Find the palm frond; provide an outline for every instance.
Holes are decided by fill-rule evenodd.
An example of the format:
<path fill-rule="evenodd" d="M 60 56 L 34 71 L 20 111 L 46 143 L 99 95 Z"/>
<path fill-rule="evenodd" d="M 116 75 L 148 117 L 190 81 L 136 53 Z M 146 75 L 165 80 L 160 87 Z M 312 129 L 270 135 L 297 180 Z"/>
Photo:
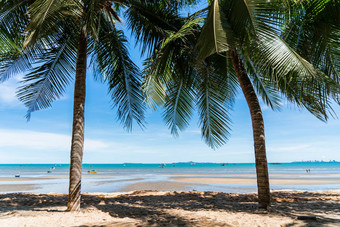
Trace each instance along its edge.
<path fill-rule="evenodd" d="M 28 22 L 28 18 L 26 14 L 27 8 L 33 2 L 28 0 L 14 0 L 12 1 L 1 1 L 0 6 L 0 59 L 1 63 L 0 68 L 0 83 L 8 79 L 12 76 L 24 71 L 30 68 L 32 59 L 33 50 L 22 51 L 22 45 L 23 41 L 24 29 Z"/>
<path fill-rule="evenodd" d="M 164 107 L 163 117 L 170 130 L 173 135 L 177 136 L 179 132 L 183 130 L 188 126 L 194 106 L 194 99 L 195 95 L 193 88 L 194 79 L 196 74 L 195 73 L 190 54 L 186 52 L 182 54 L 177 53 L 180 49 L 174 48 L 170 48 L 174 46 L 169 44 L 163 47 L 162 51 L 158 53 L 149 59 L 148 66 L 144 72 L 145 74 L 144 79 L 145 77 L 144 91 L 146 92 L 148 103 L 154 108 L 158 106 Z"/>
<path fill-rule="evenodd" d="M 209 7 L 209 12 L 205 23 L 202 29 L 202 31 L 198 40 L 195 48 L 199 53 L 198 59 L 204 59 L 215 53 L 219 53 L 227 51 L 230 44 L 226 41 L 228 40 L 227 35 L 231 40 L 233 35 L 231 31 L 227 32 L 223 29 L 222 21 L 221 18 L 221 14 L 219 6 L 219 1 L 215 0 Z"/>
<path fill-rule="evenodd" d="M 166 94 L 166 82 L 162 79 L 165 77 L 161 76 L 167 73 L 158 74 L 157 70 L 157 66 L 154 62 L 155 58 L 154 60 L 155 55 L 153 55 L 153 56 L 145 60 L 144 66 L 143 77 L 143 92 L 145 95 L 145 99 L 148 106 L 155 110 L 159 107 L 163 107 L 165 102 Z"/>
<path fill-rule="evenodd" d="M 13 40 L 7 32 L 4 32 L 0 33 L 0 63 L 1 61 L 0 70 L 0 83 L 5 81 L 11 77 L 30 68 L 31 64 L 31 62 L 30 58 L 27 58 L 29 55 L 22 53 L 21 49 L 22 43 L 20 40 Z"/>
<path fill-rule="evenodd" d="M 0 2 L 0 23 L 1 31 L 5 31 L 9 32 L 13 35 L 15 35 L 15 33 L 22 35 L 22 33 L 24 29 L 28 22 L 28 18 L 26 13 L 28 8 L 33 2 L 33 0 L 4 0 Z"/>
<path fill-rule="evenodd" d="M 182 25 L 175 31 L 171 31 L 167 32 L 167 37 L 163 38 L 162 43 L 149 60 L 145 78 L 147 82 L 146 90 L 155 96 L 150 98 L 152 105 L 159 104 L 164 105 L 163 117 L 170 130 L 173 135 L 178 135 L 179 131 L 185 129 L 189 123 L 194 106 L 194 101 L 195 95 L 193 87 L 195 80 L 196 71 L 195 68 L 195 55 L 193 52 L 193 42 L 198 32 L 197 26 L 202 19 L 193 17 L 186 20 L 181 20 Z"/>
<path fill-rule="evenodd" d="M 170 130 L 173 135 L 178 136 L 179 130 L 182 131 L 188 126 L 191 115 L 193 110 L 194 102 L 194 94 L 192 89 L 190 85 L 183 78 L 179 78 L 179 81 L 172 81 L 167 84 L 167 94 L 164 107 L 166 109 L 163 113 L 163 117 Z"/>
<path fill-rule="evenodd" d="M 249 76 L 252 80 L 253 85 L 256 90 L 258 95 L 260 96 L 267 106 L 274 110 L 279 109 L 282 102 L 281 100 L 281 96 L 277 85 L 270 77 L 263 76 L 263 74 L 258 72 L 257 69 L 253 63 L 250 59 L 247 59 L 246 63 L 246 67 L 248 70 L 248 74 Z"/>
<path fill-rule="evenodd" d="M 162 42 L 162 44 L 161 48 L 162 48 L 168 45 L 172 42 L 180 40 L 185 43 L 187 38 L 187 37 L 197 34 L 198 26 L 203 19 L 201 18 L 193 18 L 192 20 L 188 20 L 178 31 L 174 32 L 170 32 L 170 33 L 165 41 Z"/>
<path fill-rule="evenodd" d="M 336 61 L 339 62 L 340 28 L 339 26 L 340 22 L 339 13 L 340 15 L 340 4 L 338 1 L 328 0 L 326 1 L 316 0 L 310 1 L 300 1 L 291 3 L 292 15 L 292 19 L 284 28 L 281 35 L 286 42 L 291 46 L 304 58 L 317 68 L 337 81 L 339 81 L 339 64 L 336 64 Z"/>
<path fill-rule="evenodd" d="M 19 89 L 17 93 L 19 100 L 23 102 L 28 109 L 26 117 L 29 121 L 32 112 L 37 111 L 37 110 L 50 107 L 52 102 L 60 97 L 64 92 L 66 87 L 69 83 L 75 71 L 76 47 L 75 49 L 74 39 L 68 37 L 60 40 L 55 40 L 53 47 L 47 49 L 37 58 L 31 71 L 25 75 L 22 82 L 23 84 Z"/>
<path fill-rule="evenodd" d="M 278 32 L 279 25 L 280 27 L 285 19 L 283 7 L 282 1 L 271 1 L 269 2 L 264 0 L 256 1 L 230 0 L 214 0 L 209 9 L 209 13 L 196 47 L 200 53 L 199 58 L 203 59 L 214 53 L 220 53 L 228 51 L 230 47 L 237 48 L 241 48 L 244 44 L 249 36 L 253 38 L 255 37 L 256 21 L 260 21 Z"/>
<path fill-rule="evenodd" d="M 164 8 L 158 1 L 132 0 L 134 1 L 129 1 L 128 6 L 130 6 L 126 9 L 125 16 L 127 20 L 127 25 L 131 32 L 134 36 L 136 40 L 141 46 L 141 53 L 143 54 L 148 52 L 149 54 L 160 44 L 161 40 L 167 38 L 167 31 L 177 31 L 177 29 L 181 27 L 181 18 L 180 18 L 177 10 L 173 7 L 169 7 L 164 2 Z"/>
<path fill-rule="evenodd" d="M 118 118 L 127 130 L 131 130 L 133 119 L 142 127 L 144 123 L 144 98 L 141 89 L 141 84 L 140 80 L 141 74 L 137 66 L 132 61 L 129 56 L 126 46 L 127 41 L 122 32 L 108 25 L 103 27 L 99 35 L 99 39 L 95 46 L 95 54 L 98 71 L 103 77 L 105 82 L 107 82 L 109 86 L 109 92 L 113 100 L 113 105 L 118 109 Z"/>
<path fill-rule="evenodd" d="M 220 147 L 227 141 L 230 134 L 230 127 L 231 123 L 230 116 L 230 112 L 232 109 L 238 86 L 237 79 L 233 72 L 233 70 L 228 63 L 229 59 L 219 55 L 213 55 L 204 62 L 203 62 L 199 70 L 199 78 L 196 83 L 197 97 L 197 103 L 200 119 L 199 123 L 202 133 L 202 137 L 209 146 L 214 149 Z"/>
<path fill-rule="evenodd" d="M 26 37 L 23 46 L 26 47 L 29 45 L 33 44 L 39 40 L 44 37 L 51 36 L 62 33 L 66 33 L 71 31 L 74 29 L 78 32 L 80 32 L 80 28 L 76 29 L 75 24 L 81 25 L 81 21 L 80 19 L 83 12 L 83 8 L 80 1 L 64 0 L 37 0 L 29 7 L 28 13 L 30 16 L 30 21 L 26 29 L 27 36 Z M 71 21 L 74 23 L 66 23 Z"/>

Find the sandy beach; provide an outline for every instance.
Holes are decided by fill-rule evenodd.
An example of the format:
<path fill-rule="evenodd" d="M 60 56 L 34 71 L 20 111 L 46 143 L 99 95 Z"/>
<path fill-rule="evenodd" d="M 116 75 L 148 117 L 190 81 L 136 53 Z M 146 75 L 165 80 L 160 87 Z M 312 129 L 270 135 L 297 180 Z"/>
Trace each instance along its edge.
<path fill-rule="evenodd" d="M 122 176 L 113 175 L 93 174 L 93 175 L 83 175 L 84 192 L 123 192 L 143 190 L 181 191 L 189 191 L 194 190 L 201 191 L 234 192 L 256 192 L 256 176 L 253 174 L 188 174 L 150 175 L 146 176 L 140 175 L 120 175 Z M 60 193 L 67 193 L 68 175 L 44 175 L 36 177 L 22 177 L 18 178 L 12 177 L 0 177 L 0 192 L 40 192 L 47 193 L 51 192 Z M 311 191 L 316 190 L 333 190 L 340 189 L 340 174 L 302 174 L 298 175 L 282 174 L 272 174 L 270 177 L 270 184 L 275 190 L 280 189 L 305 190 Z"/>
<path fill-rule="evenodd" d="M 298 226 L 340 226 L 340 174 L 336 173 L 320 174 L 322 173 L 307 174 L 275 173 L 270 175 L 270 181 L 272 192 L 272 205 L 268 211 L 258 210 L 255 174 L 247 174 L 237 173 L 225 174 L 185 173 L 181 174 L 173 172 L 137 174 L 132 172 L 121 174 L 84 174 L 82 182 L 82 208 L 80 212 L 72 213 L 65 212 L 67 202 L 68 176 L 64 174 L 44 174 L 32 176 L 24 175 L 18 178 L 11 176 L 0 176 L 0 226 L 52 226 L 176 226 L 238 226 L 242 227 L 265 226 L 285 227 Z M 160 171 L 156 166 L 155 170 Z"/>
<path fill-rule="evenodd" d="M 149 178 L 140 176 L 90 175 L 83 177 L 83 185 L 90 184 L 97 190 L 114 191 L 111 187 L 117 186 L 114 193 L 83 193 L 81 211 L 75 214 L 66 213 L 67 195 L 63 193 L 31 193 L 30 191 L 43 191 L 45 186 L 49 184 L 52 191 L 55 184 L 62 185 L 65 191 L 68 180 L 66 175 L 59 175 L 35 177 L 4 177 L 0 178 L 0 226 L 121 226 L 240 226 L 340 226 L 340 178 L 335 174 L 295 175 L 273 174 L 270 179 L 270 185 L 288 188 L 298 185 L 311 189 L 316 186 L 332 185 L 339 190 L 310 191 L 278 190 L 272 190 L 272 205 L 268 212 L 257 210 L 257 193 L 237 193 L 215 192 L 222 189 L 238 191 L 249 191 L 249 184 L 252 190 L 256 191 L 256 179 L 254 174 L 173 174 L 156 180 L 155 176 Z M 204 186 L 217 191 L 197 190 Z M 30 193 L 7 193 L 14 191 L 27 191 Z M 214 185 L 219 185 L 215 189 Z"/>
<path fill-rule="evenodd" d="M 0 226 L 111 226 L 262 226 L 340 226 L 340 198 L 339 191 L 309 192 L 283 191 L 272 191 L 272 205 L 268 211 L 257 210 L 257 198 L 255 193 L 246 194 L 203 192 L 153 191 L 137 191 L 125 193 L 84 193 L 82 197 L 82 210 L 77 213 L 66 213 L 67 194 L 52 194 L 20 193 L 0 194 Z"/>
<path fill-rule="evenodd" d="M 226 177 L 199 177 L 195 176 L 197 177 L 173 177 L 174 180 L 179 181 L 192 183 L 196 183 L 219 184 L 241 184 L 252 185 L 256 184 L 256 179 L 254 178 L 250 178 Z M 332 184 L 340 184 L 340 178 L 325 178 L 320 177 L 316 178 L 283 178 L 281 179 L 277 178 L 275 179 L 271 178 L 270 180 L 270 184 L 273 185 L 309 185 Z"/>

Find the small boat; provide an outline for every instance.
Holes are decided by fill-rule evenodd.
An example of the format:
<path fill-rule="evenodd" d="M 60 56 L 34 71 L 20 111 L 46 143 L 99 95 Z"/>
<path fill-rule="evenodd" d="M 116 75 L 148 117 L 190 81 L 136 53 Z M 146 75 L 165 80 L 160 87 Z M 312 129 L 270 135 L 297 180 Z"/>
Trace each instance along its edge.
<path fill-rule="evenodd" d="M 20 177 L 20 174 L 16 174 L 15 177 L 18 178 Z"/>
<path fill-rule="evenodd" d="M 220 166 L 226 166 L 226 164 L 224 163 Z"/>
<path fill-rule="evenodd" d="M 93 174 L 98 173 L 98 171 L 94 170 L 89 170 L 88 173 Z"/>
<path fill-rule="evenodd" d="M 52 173 L 52 171 L 50 170 L 48 170 L 47 173 Z"/>

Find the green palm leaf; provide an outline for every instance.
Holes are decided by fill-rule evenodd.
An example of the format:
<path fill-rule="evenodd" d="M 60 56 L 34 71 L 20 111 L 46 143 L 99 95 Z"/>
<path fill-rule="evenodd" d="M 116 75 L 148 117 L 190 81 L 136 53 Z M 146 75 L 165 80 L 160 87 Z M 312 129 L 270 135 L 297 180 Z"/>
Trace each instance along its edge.
<path fill-rule="evenodd" d="M 167 7 L 166 8 L 167 4 L 163 7 L 156 1 L 133 0 L 135 1 L 129 1 L 127 9 L 125 13 L 125 17 L 127 18 L 127 23 L 128 27 L 134 35 L 136 39 L 136 42 L 141 44 L 141 49 L 142 55 L 148 51 L 149 53 L 159 45 L 160 45 L 161 40 L 167 37 L 167 31 L 176 31 L 178 26 L 182 25 L 181 24 L 176 8 L 171 7 Z"/>
<path fill-rule="evenodd" d="M 187 81 L 181 80 L 174 83 L 167 84 L 167 94 L 164 106 L 165 110 L 163 114 L 164 119 L 170 130 L 173 135 L 177 136 L 180 130 L 184 130 L 188 126 L 191 115 L 193 110 L 194 98 L 194 94 L 191 88 L 191 86 L 187 84 Z"/>
<path fill-rule="evenodd" d="M 24 48 L 31 44 L 33 44 L 42 38 L 72 31 L 75 31 L 71 29 L 76 29 L 77 33 L 79 30 L 75 26 L 78 21 L 78 27 L 81 22 L 80 17 L 82 14 L 82 8 L 81 1 L 65 0 L 36 0 L 29 8 L 28 14 L 29 14 L 31 18 L 29 23 L 26 29 L 27 35 L 24 42 Z"/>
<path fill-rule="evenodd" d="M 292 18 L 292 20 L 285 27 L 282 33 L 283 39 L 299 53 L 303 57 L 311 63 L 315 67 L 321 70 L 327 75 L 331 76 L 334 80 L 339 81 L 339 61 L 340 47 L 339 49 L 340 41 L 340 20 L 339 16 L 340 10 L 339 2 L 331 0 L 324 1 L 320 0 L 314 0 L 310 1 L 300 1 L 291 3 L 294 14 L 299 15 Z"/>
<path fill-rule="evenodd" d="M 121 31 L 117 30 L 109 26 L 104 27 L 99 34 L 99 40 L 95 45 L 95 54 L 98 72 L 103 76 L 105 82 L 107 82 L 109 86 L 109 92 L 114 102 L 114 106 L 117 106 L 118 112 L 118 118 L 127 129 L 131 131 L 132 125 L 132 121 L 136 120 L 137 123 L 142 126 L 144 122 L 144 106 L 143 102 L 144 98 L 140 90 L 141 85 L 140 80 L 141 74 L 137 66 L 133 63 L 129 57 L 126 45 L 126 39 Z"/>
<path fill-rule="evenodd" d="M 40 55 L 40 59 L 36 59 L 35 64 L 31 72 L 25 75 L 22 82 L 23 84 L 19 89 L 17 93 L 19 100 L 23 102 L 28 109 L 26 117 L 29 121 L 32 112 L 44 108 L 50 107 L 52 102 L 60 97 L 64 92 L 66 87 L 69 83 L 75 71 L 76 48 L 71 38 L 66 38 L 59 41 L 58 45 L 54 44 L 51 49 L 47 49 L 44 54 Z"/>
<path fill-rule="evenodd" d="M 33 0 L 4 0 L 0 2 L 0 26 L 2 27 L 1 31 L 8 30 L 6 31 L 11 31 L 12 36 L 16 33 L 21 34 L 27 24 L 28 20 L 27 14 L 26 14 L 28 6 L 32 4 Z"/>
<path fill-rule="evenodd" d="M 213 149 L 220 147 L 227 141 L 230 134 L 230 128 L 231 122 L 229 113 L 232 109 L 238 86 L 237 79 L 231 68 L 231 64 L 227 58 L 217 55 L 213 55 L 204 62 L 200 68 L 198 75 L 199 77 L 196 84 L 197 96 L 197 108 L 198 106 L 200 120 L 199 125 L 201 126 L 202 136 L 206 143 Z"/>

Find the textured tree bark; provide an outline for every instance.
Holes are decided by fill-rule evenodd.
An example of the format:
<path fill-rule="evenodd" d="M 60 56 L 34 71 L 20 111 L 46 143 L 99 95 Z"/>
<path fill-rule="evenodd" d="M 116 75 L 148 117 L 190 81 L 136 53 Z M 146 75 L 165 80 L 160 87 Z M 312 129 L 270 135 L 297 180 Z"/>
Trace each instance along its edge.
<path fill-rule="evenodd" d="M 80 211 L 81 184 L 82 162 L 83 153 L 84 135 L 84 110 L 86 90 L 86 77 L 87 55 L 87 38 L 83 32 L 81 32 L 78 43 L 78 54 L 76 66 L 76 72 L 74 94 L 73 122 L 72 135 L 71 149 L 70 160 L 71 158 L 69 181 L 69 187 L 68 204 L 67 211 Z"/>
<path fill-rule="evenodd" d="M 229 51 L 236 74 L 249 108 L 251 116 L 252 121 L 254 144 L 255 152 L 256 168 L 257 178 L 258 194 L 259 204 L 260 208 L 267 209 L 270 204 L 270 192 L 268 171 L 268 167 L 266 154 L 265 139 L 264 122 L 260 105 L 256 94 L 252 84 L 248 76 L 241 59 L 235 50 Z"/>

